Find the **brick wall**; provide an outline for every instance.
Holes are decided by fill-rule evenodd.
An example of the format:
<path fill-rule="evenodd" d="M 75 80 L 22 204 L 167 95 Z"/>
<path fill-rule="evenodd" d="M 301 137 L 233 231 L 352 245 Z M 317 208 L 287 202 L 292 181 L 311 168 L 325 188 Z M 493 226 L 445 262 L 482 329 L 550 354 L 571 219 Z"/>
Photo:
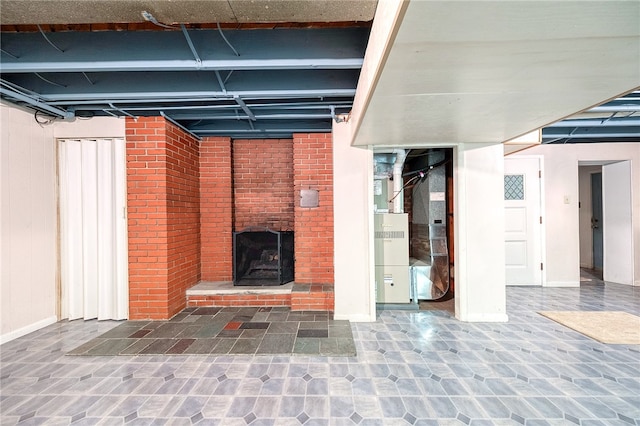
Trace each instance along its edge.
<path fill-rule="evenodd" d="M 186 305 L 186 290 L 200 281 L 200 229 L 199 144 L 196 139 L 168 121 L 166 125 L 167 163 L 167 234 L 168 256 L 168 313 L 170 317 L 181 311 Z"/>
<path fill-rule="evenodd" d="M 271 139 L 265 140 L 254 139 L 250 140 L 233 140 L 233 181 L 234 203 L 234 227 L 237 232 L 249 227 L 264 227 L 278 231 L 294 229 L 294 216 L 293 141 L 289 139 Z"/>
<path fill-rule="evenodd" d="M 231 146 L 231 139 L 227 137 L 209 137 L 202 140 L 200 146 L 200 188 L 201 240 L 201 268 L 202 280 L 209 281 L 232 281 L 232 248 L 233 200 Z"/>
<path fill-rule="evenodd" d="M 186 290 L 199 281 L 228 281 L 232 279 L 232 231 L 251 226 L 260 226 L 278 230 L 294 229 L 296 249 L 296 284 L 325 284 L 297 291 L 295 306 L 291 296 L 260 300 L 216 300 L 216 303 L 270 305 L 291 304 L 292 309 L 333 309 L 333 294 L 324 286 L 333 284 L 333 193 L 332 140 L 330 134 L 295 134 L 293 140 L 237 140 L 232 143 L 230 138 L 206 138 L 200 142 L 160 117 L 127 119 L 126 127 L 127 141 L 130 319 L 168 319 L 186 306 Z M 319 208 L 300 208 L 298 200 L 301 188 L 319 190 Z M 213 301 L 192 300 L 193 306 Z"/>
<path fill-rule="evenodd" d="M 333 284 L 334 278 L 333 221 L 333 177 L 332 134 L 294 134 L 293 142 L 294 150 L 294 180 L 295 196 L 299 197 L 301 189 L 314 189 L 319 191 L 319 207 L 313 208 L 301 208 L 297 199 L 295 205 L 295 282 L 300 284 L 323 283 Z"/>
<path fill-rule="evenodd" d="M 163 319 L 171 317 L 185 306 L 187 288 L 198 282 L 200 278 L 199 173 L 197 141 L 160 117 L 126 119 L 127 147 L 127 193 L 129 261 L 129 319 Z"/>
<path fill-rule="evenodd" d="M 263 306 L 267 307 L 282 306 L 290 306 L 292 294 L 220 294 L 218 295 L 192 295 L 188 296 L 187 306 L 191 307 L 228 306 Z"/>

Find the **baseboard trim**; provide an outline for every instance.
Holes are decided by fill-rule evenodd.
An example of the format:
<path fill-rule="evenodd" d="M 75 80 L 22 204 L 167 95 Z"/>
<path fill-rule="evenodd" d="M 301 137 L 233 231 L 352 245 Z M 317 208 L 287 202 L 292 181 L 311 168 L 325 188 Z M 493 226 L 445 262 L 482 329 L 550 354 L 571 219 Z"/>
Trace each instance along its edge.
<path fill-rule="evenodd" d="M 464 322 L 486 322 L 499 323 L 508 322 L 509 319 L 507 314 L 493 313 L 487 313 L 483 314 L 482 313 L 478 314 L 474 314 L 459 316 L 455 315 L 457 319 Z"/>
<path fill-rule="evenodd" d="M 543 287 L 580 287 L 580 282 L 578 281 L 547 281 L 545 286 Z"/>
<path fill-rule="evenodd" d="M 8 342 L 33 332 L 41 329 L 58 321 L 56 316 L 52 316 L 36 322 L 27 326 L 21 328 L 2 335 L 0 338 L 0 345 Z"/>
<path fill-rule="evenodd" d="M 376 316 L 374 315 L 372 316 L 364 314 L 357 314 L 353 315 L 345 314 L 334 314 L 334 320 L 347 320 L 353 322 L 375 322 L 376 320 Z"/>

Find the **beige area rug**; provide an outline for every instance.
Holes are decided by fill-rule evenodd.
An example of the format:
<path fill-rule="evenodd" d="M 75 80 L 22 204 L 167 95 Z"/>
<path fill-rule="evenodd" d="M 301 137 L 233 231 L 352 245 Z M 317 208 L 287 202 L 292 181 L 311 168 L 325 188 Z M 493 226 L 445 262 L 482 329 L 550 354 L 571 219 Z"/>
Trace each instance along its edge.
<path fill-rule="evenodd" d="M 625 344 L 640 345 L 640 317 L 626 312 L 614 311 L 541 311 L 538 313 L 548 318 L 587 336 L 603 343 L 610 344 Z"/>

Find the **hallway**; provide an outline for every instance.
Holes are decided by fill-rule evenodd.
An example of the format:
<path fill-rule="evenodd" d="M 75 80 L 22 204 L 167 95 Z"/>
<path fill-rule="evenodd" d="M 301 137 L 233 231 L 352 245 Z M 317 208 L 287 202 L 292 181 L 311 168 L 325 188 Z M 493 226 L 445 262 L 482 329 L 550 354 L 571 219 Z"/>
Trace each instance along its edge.
<path fill-rule="evenodd" d="M 87 356 L 65 356 L 67 352 L 119 324 L 115 322 L 79 321 L 59 323 L 1 346 L 1 424 L 102 424 L 299 425 L 452 425 L 459 424 L 482 425 L 570 425 L 640 425 L 640 346 L 604 345 L 536 314 L 540 310 L 620 310 L 640 315 L 640 288 L 595 282 L 584 283 L 581 288 L 507 288 L 509 323 L 461 323 L 443 311 L 382 311 L 375 323 L 351 323 L 358 356 L 354 357 L 213 355 Z"/>

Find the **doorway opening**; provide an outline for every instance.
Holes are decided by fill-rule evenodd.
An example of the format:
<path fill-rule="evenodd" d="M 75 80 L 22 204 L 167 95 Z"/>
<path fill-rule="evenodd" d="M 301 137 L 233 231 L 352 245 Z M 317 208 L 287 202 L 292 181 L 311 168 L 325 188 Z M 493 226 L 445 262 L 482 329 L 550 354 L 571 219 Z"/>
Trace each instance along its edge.
<path fill-rule="evenodd" d="M 579 229 L 581 277 L 586 275 L 603 281 L 633 285 L 633 260 L 631 186 L 631 169 L 629 160 L 600 162 L 596 161 L 579 162 L 578 174 L 579 180 Z"/>
<path fill-rule="evenodd" d="M 426 148 L 374 153 L 374 187 L 376 282 L 376 300 L 379 310 L 389 306 L 396 309 L 444 310 L 454 315 L 454 282 L 453 231 L 454 227 L 453 154 L 453 148 Z"/>
<path fill-rule="evenodd" d="M 59 310 L 61 319 L 81 319 L 116 320 L 127 319 L 129 306 L 126 195 L 125 139 L 121 138 L 100 138 L 96 139 L 58 139 L 59 220 L 60 228 L 60 279 Z"/>
<path fill-rule="evenodd" d="M 602 165 L 581 165 L 579 168 L 579 226 L 581 283 L 583 274 L 602 280 L 603 276 L 603 232 L 602 209 Z"/>

